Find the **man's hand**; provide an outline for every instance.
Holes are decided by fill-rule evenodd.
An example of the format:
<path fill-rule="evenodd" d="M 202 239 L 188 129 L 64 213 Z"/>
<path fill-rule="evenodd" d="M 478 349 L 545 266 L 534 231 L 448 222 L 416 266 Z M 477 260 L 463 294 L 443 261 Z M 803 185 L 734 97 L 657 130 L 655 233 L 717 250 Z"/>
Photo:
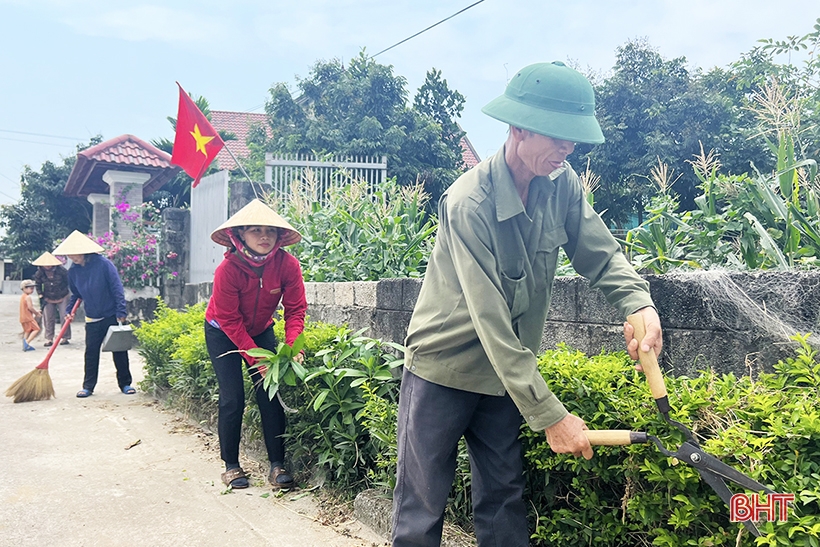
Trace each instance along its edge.
<path fill-rule="evenodd" d="M 127 318 L 125 317 L 118 317 L 117 319 L 118 323 L 123 324 L 125 323 Z"/>
<path fill-rule="evenodd" d="M 663 341 L 660 320 L 656 311 L 653 307 L 646 307 L 635 312 L 641 315 L 644 321 L 646 334 L 641 343 L 641 350 L 646 353 L 653 349 L 657 357 L 659 357 L 662 349 Z M 628 322 L 624 322 L 624 335 L 627 346 L 627 350 L 631 358 L 636 361 L 639 359 L 638 350 L 638 342 L 634 337 L 634 328 Z M 642 370 L 639 364 L 635 368 Z"/>
<path fill-rule="evenodd" d="M 545 429 L 546 438 L 549 445 L 552 450 L 557 453 L 570 453 L 577 457 L 582 456 L 588 460 L 592 458 L 593 454 L 593 450 L 586 436 L 583 431 L 588 429 L 583 420 L 573 414 L 569 414 L 560 421 L 552 426 Z"/>

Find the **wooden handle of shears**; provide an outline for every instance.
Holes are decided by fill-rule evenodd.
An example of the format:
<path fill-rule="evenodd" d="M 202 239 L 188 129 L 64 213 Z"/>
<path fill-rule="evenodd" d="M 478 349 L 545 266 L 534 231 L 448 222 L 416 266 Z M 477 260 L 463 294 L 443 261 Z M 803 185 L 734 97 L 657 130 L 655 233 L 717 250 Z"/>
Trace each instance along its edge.
<path fill-rule="evenodd" d="M 648 441 L 648 437 L 646 433 L 626 430 L 584 430 L 585 433 L 591 445 L 596 446 L 619 446 L 644 443 Z"/>
<path fill-rule="evenodd" d="M 667 414 L 671 408 L 669 404 L 666 388 L 661 370 L 656 357 L 654 350 L 650 348 L 649 352 L 642 351 L 640 344 L 646 335 L 645 324 L 641 315 L 636 313 L 628 316 L 626 321 L 634 328 L 634 337 L 639 343 L 638 350 L 639 360 L 654 399 L 659 410 L 663 414 Z"/>

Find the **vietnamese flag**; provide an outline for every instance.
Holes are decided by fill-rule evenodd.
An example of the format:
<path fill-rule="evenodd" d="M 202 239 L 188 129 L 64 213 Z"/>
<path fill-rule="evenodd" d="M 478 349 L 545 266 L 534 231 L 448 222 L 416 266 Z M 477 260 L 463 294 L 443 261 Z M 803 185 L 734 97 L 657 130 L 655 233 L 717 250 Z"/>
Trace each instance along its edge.
<path fill-rule="evenodd" d="M 210 123 L 177 81 L 179 88 L 179 103 L 175 138 L 171 163 L 179 166 L 190 176 L 194 179 L 193 188 L 198 185 L 202 176 L 215 157 L 224 146 L 224 142 Z"/>

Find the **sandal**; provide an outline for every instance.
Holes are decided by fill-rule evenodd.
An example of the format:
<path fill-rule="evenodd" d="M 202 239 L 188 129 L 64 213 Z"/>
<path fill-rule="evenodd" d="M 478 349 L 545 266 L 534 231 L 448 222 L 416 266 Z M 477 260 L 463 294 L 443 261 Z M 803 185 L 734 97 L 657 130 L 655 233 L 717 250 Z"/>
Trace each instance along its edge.
<path fill-rule="evenodd" d="M 81 389 L 76 395 L 77 398 L 86 398 L 92 395 L 92 391 L 87 389 Z"/>
<path fill-rule="evenodd" d="M 294 487 L 294 480 L 288 471 L 280 467 L 274 467 L 270 472 L 268 479 L 274 489 L 288 489 Z"/>
<path fill-rule="evenodd" d="M 228 470 L 221 474 L 221 480 L 225 485 L 234 489 L 241 489 L 250 487 L 247 478 L 247 476 L 241 467 Z"/>
<path fill-rule="evenodd" d="M 129 385 L 126 385 L 121 388 L 122 393 L 129 395 L 135 394 L 136 392 L 135 388 Z"/>

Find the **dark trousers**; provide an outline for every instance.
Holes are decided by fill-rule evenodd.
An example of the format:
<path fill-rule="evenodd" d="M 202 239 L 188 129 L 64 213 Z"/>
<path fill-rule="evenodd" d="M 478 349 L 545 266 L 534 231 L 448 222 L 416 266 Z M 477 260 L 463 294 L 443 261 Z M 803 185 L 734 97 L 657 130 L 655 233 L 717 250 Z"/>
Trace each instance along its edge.
<path fill-rule="evenodd" d="M 112 316 L 93 322 L 85 323 L 86 338 L 85 345 L 85 374 L 82 388 L 93 392 L 97 382 L 98 376 L 101 347 L 109 326 L 117 325 L 117 318 Z M 117 381 L 120 389 L 131 384 L 132 378 L 130 371 L 128 352 L 112 352 L 117 374 Z"/>
<path fill-rule="evenodd" d="M 474 525 L 479 546 L 504 546 L 527 547 L 529 538 L 523 492 L 524 487 L 521 446 L 518 438 L 521 422 L 521 415 L 509 396 L 488 396 L 445 387 L 425 381 L 404 369 L 400 394 L 398 420 L 398 468 L 393 500 L 393 547 L 440 546 L 444 513 L 455 472 L 458 442 L 463 435 L 467 444 L 471 467 Z"/>
<path fill-rule="evenodd" d="M 58 325 L 61 330 L 66 315 L 65 308 L 68 299 L 68 295 L 57 303 L 48 303 L 43 299 L 44 304 L 42 312 L 43 314 L 43 321 L 45 333 L 45 339 L 48 341 L 53 341 L 55 334 L 55 325 Z M 71 340 L 71 327 L 70 323 L 61 339 L 67 340 Z"/>
<path fill-rule="evenodd" d="M 205 322 L 206 345 L 216 374 L 219 390 L 218 437 L 219 435 L 221 458 L 227 463 L 238 463 L 241 429 L 245 405 L 245 394 L 242 367 L 243 359 L 239 353 L 224 353 L 238 350 L 236 346 L 223 331 Z M 255 387 L 256 399 L 260 412 L 263 435 L 270 462 L 284 462 L 284 442 L 282 438 L 286 427 L 286 421 L 284 411 L 278 399 L 271 400 L 262 384 L 263 379 L 257 370 L 249 368 L 250 377 Z M 252 338 L 258 347 L 275 351 L 278 344 L 272 328 Z"/>

